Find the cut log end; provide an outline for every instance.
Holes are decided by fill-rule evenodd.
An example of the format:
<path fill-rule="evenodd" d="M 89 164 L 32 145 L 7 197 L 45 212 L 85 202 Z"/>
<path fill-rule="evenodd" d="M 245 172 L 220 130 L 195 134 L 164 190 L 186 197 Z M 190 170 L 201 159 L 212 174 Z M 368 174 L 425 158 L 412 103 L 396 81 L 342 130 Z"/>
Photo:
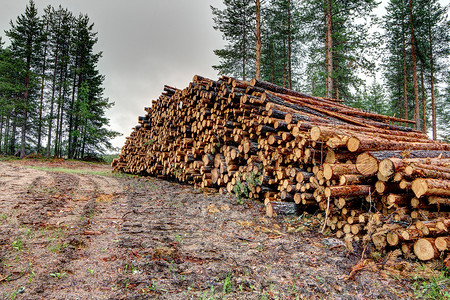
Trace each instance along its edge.
<path fill-rule="evenodd" d="M 397 246 L 399 243 L 399 237 L 397 233 L 393 232 L 389 232 L 386 237 L 387 241 L 390 246 Z"/>
<path fill-rule="evenodd" d="M 440 251 L 446 251 L 450 249 L 450 237 L 446 236 L 448 237 L 439 237 L 435 239 L 435 247 Z"/>
<path fill-rule="evenodd" d="M 432 243 L 429 239 L 421 238 L 414 243 L 414 253 L 417 257 L 418 258 L 423 261 L 427 261 L 437 257 L 437 254 L 435 249 Z"/>
<path fill-rule="evenodd" d="M 319 140 L 321 133 L 321 131 L 319 127 L 317 126 L 315 126 L 311 128 L 310 135 L 312 141 L 316 141 Z"/>
<path fill-rule="evenodd" d="M 417 198 L 419 198 L 425 194 L 427 192 L 428 188 L 426 181 L 420 178 L 418 178 L 412 182 L 412 186 L 411 187 Z"/>
<path fill-rule="evenodd" d="M 373 157 L 369 154 L 367 153 L 363 153 L 359 155 L 358 156 L 356 162 L 356 168 L 360 174 L 365 175 L 373 175 L 377 173 L 378 171 L 378 163 L 377 159 Z"/>
<path fill-rule="evenodd" d="M 385 159 L 381 161 L 379 165 L 379 171 L 383 176 L 388 177 L 392 176 L 395 172 L 395 168 L 393 163 L 392 161 L 388 159 Z"/>
<path fill-rule="evenodd" d="M 354 152 L 358 151 L 358 150 L 360 146 L 360 140 L 358 138 L 354 137 L 350 137 L 347 142 L 347 148 L 350 152 Z"/>

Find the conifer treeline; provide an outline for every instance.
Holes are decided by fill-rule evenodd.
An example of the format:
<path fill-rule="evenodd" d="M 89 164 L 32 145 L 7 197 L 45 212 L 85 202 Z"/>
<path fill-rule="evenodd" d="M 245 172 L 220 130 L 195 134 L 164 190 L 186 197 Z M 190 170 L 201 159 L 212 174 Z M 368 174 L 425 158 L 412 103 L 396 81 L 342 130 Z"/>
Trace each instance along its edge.
<path fill-rule="evenodd" d="M 111 149 L 110 139 L 119 134 L 104 127 L 110 122 L 105 116 L 105 111 L 113 105 L 103 97 L 103 86 L 104 76 L 99 73 L 97 64 L 102 54 L 94 52 L 94 47 L 97 42 L 97 34 L 93 29 L 94 25 L 90 21 L 88 16 L 81 14 L 77 16 L 60 6 L 56 8 L 49 6 L 45 8 L 42 15 L 39 14 L 34 2 L 30 0 L 24 12 L 10 23 L 10 29 L 5 31 L 10 43 L 7 48 L 0 40 L 0 154 L 17 155 L 21 157 L 33 152 L 48 156 L 80 158 Z"/>
<path fill-rule="evenodd" d="M 221 61 L 214 67 L 221 74 L 247 79 L 257 76 L 257 32 L 261 32 L 261 79 L 318 96 L 330 97 L 345 100 L 346 104 L 379 113 L 399 116 L 416 121 L 416 127 L 424 132 L 432 132 L 434 138 L 450 138 L 450 102 L 449 83 L 450 25 L 446 7 L 441 6 L 439 0 L 389 0 L 384 17 L 380 18 L 374 15 L 374 9 L 380 4 L 374 0 L 296 0 L 223 0 L 224 9 L 212 8 L 215 29 L 221 31 L 226 42 L 225 48 L 214 51 Z M 257 11 L 261 12 L 260 23 L 257 16 Z M 256 24 L 261 24 L 259 31 Z"/>

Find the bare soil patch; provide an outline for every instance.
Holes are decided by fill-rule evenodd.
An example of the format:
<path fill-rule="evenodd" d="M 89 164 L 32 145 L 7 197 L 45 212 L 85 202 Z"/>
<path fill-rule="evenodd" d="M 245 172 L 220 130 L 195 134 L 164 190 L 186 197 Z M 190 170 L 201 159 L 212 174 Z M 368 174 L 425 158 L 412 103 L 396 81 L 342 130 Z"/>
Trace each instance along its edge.
<path fill-rule="evenodd" d="M 395 256 L 361 260 L 361 248 L 351 252 L 335 237 L 318 234 L 320 224 L 316 218 L 310 216 L 266 218 L 263 204 L 251 200 L 238 205 L 235 198 L 157 179 L 112 175 L 109 166 L 77 162 L 24 160 L 13 162 L 0 162 L 0 299 L 298 299 L 359 299 L 380 298 L 384 299 L 413 298 L 410 276 L 418 267 Z M 353 267 L 359 264 L 361 269 L 353 279 L 347 279 Z"/>

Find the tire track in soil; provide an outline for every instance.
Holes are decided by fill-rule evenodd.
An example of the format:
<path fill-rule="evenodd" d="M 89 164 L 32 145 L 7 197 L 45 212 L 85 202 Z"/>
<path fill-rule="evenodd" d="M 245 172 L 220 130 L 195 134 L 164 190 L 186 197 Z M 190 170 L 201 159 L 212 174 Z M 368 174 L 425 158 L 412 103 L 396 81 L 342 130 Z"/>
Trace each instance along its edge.
<path fill-rule="evenodd" d="M 67 210 L 71 211 L 78 218 L 65 221 L 70 225 L 70 232 L 65 240 L 67 247 L 60 253 L 59 260 L 53 267 L 53 274 L 60 274 L 67 273 L 67 278 L 58 283 L 48 286 L 48 282 L 55 282 L 54 278 L 46 277 L 36 291 L 46 297 L 54 297 L 58 295 L 57 299 L 109 299 L 117 276 L 116 260 L 120 259 L 117 249 L 118 230 L 124 210 L 121 208 L 122 192 L 121 184 L 112 178 L 93 175 L 80 175 L 75 177 L 65 174 L 57 174 L 59 187 L 73 200 Z"/>
<path fill-rule="evenodd" d="M 122 184 L 114 178 L 94 175 L 76 175 L 64 173 L 42 171 L 14 166 L 10 164 L 0 163 L 0 190 L 5 192 L 0 194 L 0 206 L 3 212 L 8 212 L 7 218 L 0 224 L 0 292 L 0 299 L 9 298 L 20 289 L 25 299 L 110 299 L 111 289 L 116 280 L 117 269 L 114 262 L 119 254 L 116 250 L 117 229 L 121 221 L 123 194 Z M 13 249 L 15 239 L 23 244 L 20 250 Z M 7 174 L 15 174 L 13 178 Z"/>
<path fill-rule="evenodd" d="M 117 283 L 118 292 L 111 299 L 262 299 L 308 299 L 317 298 L 350 299 L 369 297 L 379 297 L 387 299 L 398 299 L 399 295 L 405 295 L 403 286 L 393 280 L 374 277 L 372 273 L 361 273 L 355 281 L 343 281 L 359 259 L 360 255 L 348 253 L 342 246 L 330 251 L 324 243 L 340 243 L 335 238 L 326 239 L 310 232 L 295 234 L 285 234 L 281 219 L 266 219 L 263 204 L 249 201 L 244 205 L 238 205 L 233 197 L 200 193 L 191 187 L 154 179 L 133 181 L 127 193 L 127 210 L 120 231 L 120 246 L 126 252 Z"/>

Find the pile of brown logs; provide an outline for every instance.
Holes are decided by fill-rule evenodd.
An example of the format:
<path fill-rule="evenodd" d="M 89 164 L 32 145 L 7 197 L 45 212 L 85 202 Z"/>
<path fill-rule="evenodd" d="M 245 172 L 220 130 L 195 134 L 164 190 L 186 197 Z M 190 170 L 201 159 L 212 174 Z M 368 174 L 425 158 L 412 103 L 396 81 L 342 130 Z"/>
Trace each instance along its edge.
<path fill-rule="evenodd" d="M 426 135 L 404 125 L 413 121 L 371 113 L 343 105 L 340 101 L 310 96 L 255 79 L 249 82 L 223 77 L 216 81 L 196 75 L 187 88 L 180 90 L 166 85 L 158 100 L 154 100 L 128 138 L 119 158 L 113 162 L 114 169 L 126 173 L 146 175 L 207 187 L 217 188 L 221 191 L 264 201 L 268 215 L 294 213 L 315 210 L 322 211 L 325 216 L 323 226 L 349 242 L 362 240 L 371 241 L 379 251 L 400 248 L 406 256 L 415 256 L 424 261 L 448 255 L 450 248 L 450 144 L 429 140 Z"/>

